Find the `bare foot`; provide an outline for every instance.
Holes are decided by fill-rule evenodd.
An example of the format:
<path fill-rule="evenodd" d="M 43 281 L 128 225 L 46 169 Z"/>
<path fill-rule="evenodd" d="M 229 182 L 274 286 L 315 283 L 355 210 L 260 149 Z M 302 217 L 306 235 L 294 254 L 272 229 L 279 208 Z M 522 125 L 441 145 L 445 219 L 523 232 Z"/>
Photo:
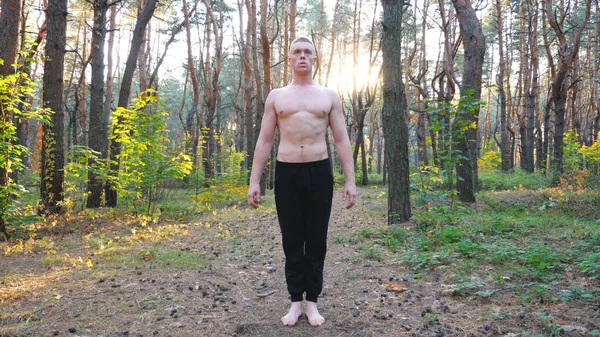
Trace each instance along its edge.
<path fill-rule="evenodd" d="M 317 307 L 317 303 L 315 302 L 307 301 L 306 304 L 306 315 L 310 324 L 313 326 L 321 326 L 325 321 L 325 320 L 319 313 Z"/>
<path fill-rule="evenodd" d="M 282 322 L 284 326 L 293 326 L 297 324 L 298 319 L 302 314 L 302 303 L 303 302 L 300 301 L 296 302 L 292 302 L 289 312 L 285 316 L 281 318 L 281 322 Z"/>

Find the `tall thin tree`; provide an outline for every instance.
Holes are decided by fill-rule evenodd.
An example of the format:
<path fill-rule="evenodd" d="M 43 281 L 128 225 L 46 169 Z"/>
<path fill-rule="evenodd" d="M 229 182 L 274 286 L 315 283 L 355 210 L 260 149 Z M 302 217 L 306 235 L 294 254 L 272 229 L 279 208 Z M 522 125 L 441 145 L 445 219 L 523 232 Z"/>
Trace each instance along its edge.
<path fill-rule="evenodd" d="M 549 25 L 551 26 L 557 38 L 558 46 L 557 68 L 553 74 L 550 95 L 550 99 L 554 108 L 554 113 L 555 119 L 554 123 L 553 152 L 550 169 L 558 174 L 562 174 L 564 166 L 564 151 L 565 115 L 567 95 L 569 88 L 568 78 L 574 62 L 577 57 L 581 43 L 581 38 L 585 28 L 590 19 L 591 5 L 591 0 L 586 0 L 585 4 L 584 15 L 579 25 L 575 25 L 574 35 L 568 38 L 564 26 L 566 17 L 557 18 L 554 12 L 553 0 L 544 0 L 544 8 Z"/>
<path fill-rule="evenodd" d="M 469 0 L 452 0 L 454 5 L 459 23 L 464 53 L 464 58 L 461 91 L 461 97 L 468 96 L 471 91 L 474 99 L 479 100 L 481 96 L 482 76 L 483 63 L 485 54 L 485 40 L 479 19 Z M 477 126 L 479 114 L 479 107 L 471 111 L 467 109 L 458 111 L 456 130 L 465 125 L 472 123 L 475 127 L 470 127 L 464 132 L 464 136 L 455 142 L 456 149 L 460 156 L 457 166 L 457 173 L 458 177 L 457 188 L 459 199 L 465 202 L 474 202 L 477 188 Z"/>
<path fill-rule="evenodd" d="M 92 39 L 91 62 L 92 67 L 90 93 L 90 121 L 88 135 L 90 148 L 100 154 L 100 158 L 107 159 L 108 147 L 108 125 L 104 123 L 107 119 L 103 116 L 106 112 L 104 103 L 105 95 L 104 89 L 105 89 L 104 73 L 105 67 L 104 59 L 105 51 L 104 49 L 106 37 L 106 21 L 108 6 L 107 0 L 95 0 L 93 4 L 94 10 L 94 20 L 92 28 Z M 104 181 L 98 176 L 94 170 L 88 170 L 88 190 L 87 206 L 89 208 L 101 207 L 101 198 Z M 90 165 L 94 165 L 94 159 L 90 159 Z"/>
<path fill-rule="evenodd" d="M 52 111 L 51 124 L 44 124 L 43 129 L 41 164 L 41 177 L 40 192 L 42 201 L 40 210 L 46 213 L 55 213 L 61 210 L 60 202 L 64 199 L 63 189 L 64 175 L 64 114 L 63 93 L 64 61 L 66 41 L 67 11 L 68 0 L 49 0 L 47 11 L 47 31 L 43 83 L 43 107 Z"/>
<path fill-rule="evenodd" d="M 385 145 L 385 162 L 389 169 L 388 190 L 388 224 L 394 224 L 407 221 L 411 216 L 411 211 L 409 189 L 408 129 L 406 118 L 407 112 L 407 103 L 402 79 L 401 44 L 402 20 L 404 9 L 408 4 L 398 0 L 383 0 L 383 33 L 382 42 L 383 64 L 383 105 L 382 110 Z"/>

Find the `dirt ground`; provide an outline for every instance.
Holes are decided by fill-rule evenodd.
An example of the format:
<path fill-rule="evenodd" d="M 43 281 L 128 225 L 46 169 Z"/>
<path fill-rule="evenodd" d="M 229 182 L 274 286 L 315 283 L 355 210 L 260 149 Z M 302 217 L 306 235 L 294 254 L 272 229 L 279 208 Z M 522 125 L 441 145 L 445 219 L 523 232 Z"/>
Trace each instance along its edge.
<path fill-rule="evenodd" d="M 207 254 L 207 264 L 196 268 L 172 268 L 141 259 L 138 265 L 120 265 L 94 257 L 89 250 L 73 248 L 71 255 L 88 257 L 95 263 L 93 268 L 60 268 L 41 263 L 43 256 L 18 254 L 0 258 L 0 289 L 4 288 L 4 297 L 0 303 L 0 337 L 29 336 L 262 336 L 266 337 L 345 336 L 583 336 L 600 326 L 600 315 L 598 306 L 576 303 L 526 303 L 506 289 L 488 298 L 473 296 L 455 296 L 447 290 L 453 285 L 447 283 L 451 268 L 438 270 L 418 277 L 399 263 L 395 255 L 386 252 L 380 262 L 365 259 L 358 243 L 341 240 L 366 227 L 385 226 L 385 199 L 361 198 L 357 206 L 350 210 L 345 210 L 340 194 L 336 192 L 330 225 L 328 253 L 325 268 L 324 292 L 319 299 L 320 312 L 328 321 L 321 327 L 311 327 L 304 316 L 295 327 L 283 327 L 279 320 L 289 306 L 283 271 L 284 261 L 276 213 L 266 210 L 251 211 L 244 207 L 214 215 L 209 219 L 187 224 L 188 235 L 167 238 L 157 244 L 157 251 L 170 250 Z M 63 233 L 61 240 L 72 241 L 76 248 L 81 241 L 81 233 Z M 231 238 L 216 237 L 218 224 L 230 231 Z M 22 290 L 9 281 L 11 277 L 22 282 Z M 553 333 L 553 326 L 562 328 L 562 332 Z M 363 196 L 372 192 L 360 190 Z"/>

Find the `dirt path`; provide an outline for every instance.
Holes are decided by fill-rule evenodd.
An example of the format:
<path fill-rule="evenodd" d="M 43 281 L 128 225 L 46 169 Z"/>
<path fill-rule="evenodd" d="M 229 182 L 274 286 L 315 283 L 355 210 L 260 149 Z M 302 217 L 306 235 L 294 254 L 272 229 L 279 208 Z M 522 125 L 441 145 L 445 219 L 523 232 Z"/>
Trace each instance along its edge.
<path fill-rule="evenodd" d="M 96 263 L 93 268 L 49 267 L 43 256 L 23 255 L 0 261 L 0 271 L 18 272 L 21 279 L 29 279 L 34 285 L 11 288 L 7 275 L 0 284 L 0 295 L 7 299 L 0 303 L 0 337 L 31 336 L 117 336 L 229 336 L 288 337 L 321 336 L 521 336 L 520 331 L 539 330 L 539 319 L 533 316 L 538 308 L 528 308 L 508 293 L 491 300 L 483 298 L 455 297 L 445 293 L 447 276 L 441 271 L 415 276 L 396 261 L 396 256 L 382 248 L 374 258 L 366 257 L 364 244 L 351 238 L 362 230 L 385 225 L 385 199 L 377 199 L 378 192 L 363 189 L 357 207 L 345 210 L 339 191 L 335 195 L 329 234 L 329 245 L 325 268 L 324 292 L 319 300 L 320 311 L 327 321 L 321 328 L 311 327 L 304 317 L 296 327 L 282 327 L 279 319 L 288 309 L 289 301 L 284 278 L 284 260 L 276 214 L 267 208 L 251 211 L 244 206 L 226 210 L 199 222 L 187 224 L 188 235 L 171 237 L 134 254 L 136 263 L 118 263 L 119 253 L 114 253 L 108 263 L 83 248 L 70 252 L 72 256 L 87 256 Z M 157 259 L 140 260 L 148 252 L 178 252 L 206 255 L 206 263 L 197 268 L 179 268 L 157 264 Z M 576 323 L 583 315 L 576 309 L 561 304 L 542 308 L 555 324 L 572 324 L 573 330 L 560 336 L 580 336 Z M 62 239 L 72 241 L 75 248 L 84 246 L 75 233 Z"/>

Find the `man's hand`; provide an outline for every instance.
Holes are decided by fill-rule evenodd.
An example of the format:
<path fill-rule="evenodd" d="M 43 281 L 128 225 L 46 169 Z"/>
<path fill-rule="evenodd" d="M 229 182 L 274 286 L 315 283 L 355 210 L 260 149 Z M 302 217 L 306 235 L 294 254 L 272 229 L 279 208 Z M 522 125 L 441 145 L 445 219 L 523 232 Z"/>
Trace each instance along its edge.
<path fill-rule="evenodd" d="M 343 201 L 347 200 L 348 201 L 346 207 L 348 210 L 356 204 L 357 192 L 356 186 L 353 184 L 346 184 L 343 193 Z"/>
<path fill-rule="evenodd" d="M 258 208 L 259 204 L 261 200 L 261 196 L 260 185 L 258 184 L 250 184 L 248 191 L 248 205 L 254 208 Z"/>

